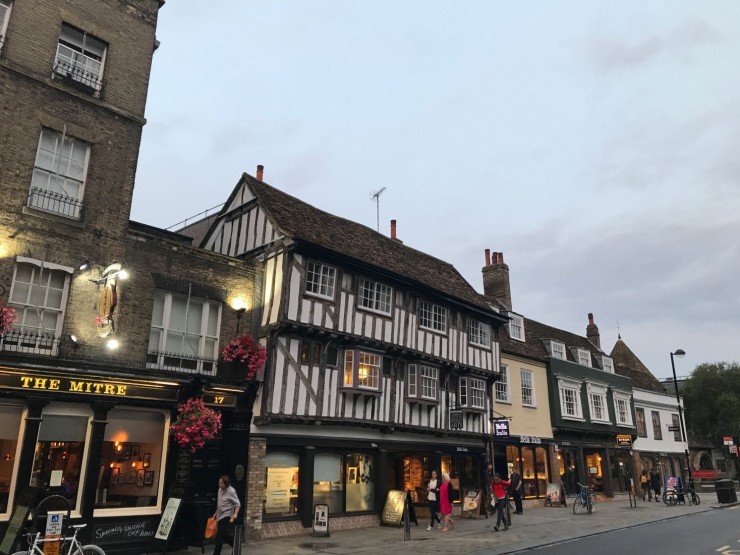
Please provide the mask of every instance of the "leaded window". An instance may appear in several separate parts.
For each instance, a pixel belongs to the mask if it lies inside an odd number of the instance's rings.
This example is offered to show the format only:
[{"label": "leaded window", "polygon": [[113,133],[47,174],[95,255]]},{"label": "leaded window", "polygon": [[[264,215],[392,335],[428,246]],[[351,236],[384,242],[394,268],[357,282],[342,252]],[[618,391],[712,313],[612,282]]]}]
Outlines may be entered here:
[{"label": "leaded window", "polygon": [[359,305],[360,307],[390,315],[391,310],[392,288],[387,285],[367,279],[362,278],[360,284],[360,292]]},{"label": "leaded window", "polygon": [[313,261],[309,261],[307,265],[306,292],[311,294],[330,299],[334,298],[336,275],[336,269],[332,267]]},{"label": "leaded window", "polygon": [[443,307],[424,301],[420,301],[419,308],[419,325],[420,327],[444,333],[447,328],[447,310]]}]

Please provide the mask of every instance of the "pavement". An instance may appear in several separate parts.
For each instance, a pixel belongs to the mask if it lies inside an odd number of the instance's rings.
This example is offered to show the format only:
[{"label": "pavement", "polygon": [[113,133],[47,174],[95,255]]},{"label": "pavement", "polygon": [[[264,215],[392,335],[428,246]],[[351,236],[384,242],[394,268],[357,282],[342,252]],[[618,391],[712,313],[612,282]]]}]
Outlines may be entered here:
[{"label": "pavement", "polygon": [[[315,538],[305,535],[249,542],[243,545],[240,553],[252,555],[274,555],[278,554],[303,555],[386,554],[396,552],[407,554],[517,553],[531,549],[607,532],[734,506],[739,503],[722,504],[716,503],[716,493],[703,493],[701,504],[668,506],[663,503],[637,501],[637,508],[630,508],[628,497],[618,496],[612,499],[597,501],[594,512],[573,514],[570,498],[566,508],[541,507],[526,508],[523,515],[512,514],[512,527],[507,531],[493,531],[494,519],[472,519],[455,517],[455,529],[445,534],[437,529],[426,531],[427,521],[411,526],[411,540],[404,541],[403,528],[381,527],[332,532],[330,537]],[[172,555],[198,555],[202,550],[192,547]],[[231,555],[231,548],[225,545],[221,555]],[[213,549],[211,545],[204,550],[207,555],[212,553]]]}]

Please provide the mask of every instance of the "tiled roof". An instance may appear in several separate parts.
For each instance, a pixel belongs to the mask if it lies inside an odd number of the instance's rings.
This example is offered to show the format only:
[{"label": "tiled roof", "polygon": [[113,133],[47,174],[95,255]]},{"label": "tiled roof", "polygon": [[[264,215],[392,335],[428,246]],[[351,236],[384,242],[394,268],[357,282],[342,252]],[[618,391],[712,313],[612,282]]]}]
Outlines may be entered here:
[{"label": "tiled roof", "polygon": [[178,234],[184,235],[192,238],[192,244],[195,246],[200,246],[202,241],[219,213],[215,213],[177,230]]},{"label": "tiled roof", "polygon": [[405,245],[361,224],[325,212],[244,173],[243,178],[255,194],[261,206],[283,234],[297,240],[299,244],[303,241],[354,259],[358,262],[384,270],[485,310],[493,312],[488,301],[471,286],[451,264]]},{"label": "tiled roof", "polygon": [[633,383],[633,387],[652,391],[660,393],[666,393],[666,389],[661,383],[647,368],[631,350],[620,337],[615,344],[610,355],[612,357],[615,369],[615,373],[631,378]]}]

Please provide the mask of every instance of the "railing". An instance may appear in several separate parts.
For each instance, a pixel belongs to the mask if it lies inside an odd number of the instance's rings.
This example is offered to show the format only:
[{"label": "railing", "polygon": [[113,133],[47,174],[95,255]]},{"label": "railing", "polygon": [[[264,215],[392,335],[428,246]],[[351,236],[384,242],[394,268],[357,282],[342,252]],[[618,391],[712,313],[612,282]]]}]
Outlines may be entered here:
[{"label": "railing", "polygon": [[67,84],[95,97],[99,98],[102,87],[102,81],[98,75],[76,64],[57,58],[53,71],[53,75],[61,77]]},{"label": "railing", "polygon": [[63,194],[32,186],[30,189],[27,202],[27,206],[43,211],[63,216],[72,219],[79,220],[81,215],[82,203],[77,199]]},{"label": "railing", "polygon": [[55,356],[58,350],[59,338],[52,334],[46,334],[34,332],[29,332],[21,330],[12,330],[0,337],[0,351],[13,352],[28,354]]},{"label": "railing", "polygon": [[223,207],[224,203],[222,203],[207,209],[193,216],[187,218],[181,221],[166,228],[167,231],[178,231],[188,226],[190,222],[198,221],[207,217],[215,211],[219,210]]},{"label": "railing", "polygon": [[147,367],[150,368],[193,374],[215,376],[217,369],[217,360],[209,357],[193,356],[161,351],[150,351],[147,356]]}]

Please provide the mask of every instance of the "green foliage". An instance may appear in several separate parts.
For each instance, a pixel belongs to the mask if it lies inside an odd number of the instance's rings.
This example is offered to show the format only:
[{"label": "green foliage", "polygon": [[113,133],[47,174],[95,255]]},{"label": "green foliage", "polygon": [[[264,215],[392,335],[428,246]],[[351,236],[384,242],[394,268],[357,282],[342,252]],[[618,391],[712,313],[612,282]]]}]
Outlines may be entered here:
[{"label": "green foliage", "polygon": [[719,362],[710,364],[706,363],[697,366],[685,384],[682,394],[684,398],[687,426],[696,436],[708,439],[713,445],[721,446],[723,436],[740,436],[740,363]]}]

